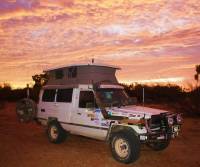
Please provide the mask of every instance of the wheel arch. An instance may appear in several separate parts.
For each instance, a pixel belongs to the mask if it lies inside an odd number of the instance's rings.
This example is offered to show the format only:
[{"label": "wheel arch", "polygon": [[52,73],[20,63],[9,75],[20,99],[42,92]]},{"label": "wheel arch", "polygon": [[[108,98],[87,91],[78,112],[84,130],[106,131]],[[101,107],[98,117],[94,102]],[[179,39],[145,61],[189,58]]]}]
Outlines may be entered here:
[{"label": "wheel arch", "polygon": [[55,117],[48,117],[47,122],[47,124],[49,124],[53,122],[55,122],[59,123],[58,119]]},{"label": "wheel arch", "polygon": [[114,125],[112,126],[111,126],[107,136],[107,141],[110,141],[111,137],[115,134],[121,132],[125,132],[130,133],[131,131],[134,135],[138,136],[138,133],[132,128],[128,126],[118,125]]}]

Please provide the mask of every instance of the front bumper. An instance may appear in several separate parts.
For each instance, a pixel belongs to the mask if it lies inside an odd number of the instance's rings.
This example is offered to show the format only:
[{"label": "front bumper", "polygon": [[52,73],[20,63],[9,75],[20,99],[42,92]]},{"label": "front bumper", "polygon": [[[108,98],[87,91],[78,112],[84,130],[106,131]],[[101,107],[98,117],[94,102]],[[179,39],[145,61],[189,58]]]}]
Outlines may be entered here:
[{"label": "front bumper", "polygon": [[140,139],[141,141],[149,143],[154,142],[160,142],[158,141],[162,142],[164,140],[171,140],[172,138],[176,138],[179,134],[181,129],[181,125],[174,125],[169,129],[167,130],[169,131],[154,130],[156,131],[147,132],[146,134],[142,134],[140,135]]},{"label": "front bumper", "polygon": [[[153,142],[161,142],[164,140],[171,140],[172,138],[176,138],[179,134],[181,130],[181,124],[179,124],[175,121],[174,122],[173,125],[169,125],[167,120],[168,120],[169,117],[174,119],[175,120],[176,118],[177,115],[175,114],[169,114],[165,115],[161,114],[162,115],[158,115],[153,118],[145,121],[145,126],[147,130],[147,133],[142,135],[140,135],[140,140],[146,142],[150,143]],[[156,119],[154,118],[156,117]]]}]

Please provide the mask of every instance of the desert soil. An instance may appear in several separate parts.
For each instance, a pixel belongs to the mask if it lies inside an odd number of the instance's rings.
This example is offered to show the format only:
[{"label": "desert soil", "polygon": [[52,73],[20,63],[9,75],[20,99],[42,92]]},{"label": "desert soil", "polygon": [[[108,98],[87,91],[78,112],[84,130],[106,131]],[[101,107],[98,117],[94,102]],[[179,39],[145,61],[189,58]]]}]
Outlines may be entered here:
[{"label": "desert soil", "polygon": [[137,167],[200,167],[200,119],[194,118],[185,118],[180,136],[172,141],[170,146],[165,150],[160,152],[156,152],[144,146],[142,148],[140,159],[134,163],[127,165],[119,163],[112,158],[108,144],[103,142],[78,136],[70,135],[66,141],[58,145],[50,143],[47,138],[44,127],[41,126],[33,122],[28,124],[18,123],[15,113],[15,103],[7,103],[4,109],[0,109],[0,167],[46,167],[44,166],[52,167],[108,167],[132,166]]}]

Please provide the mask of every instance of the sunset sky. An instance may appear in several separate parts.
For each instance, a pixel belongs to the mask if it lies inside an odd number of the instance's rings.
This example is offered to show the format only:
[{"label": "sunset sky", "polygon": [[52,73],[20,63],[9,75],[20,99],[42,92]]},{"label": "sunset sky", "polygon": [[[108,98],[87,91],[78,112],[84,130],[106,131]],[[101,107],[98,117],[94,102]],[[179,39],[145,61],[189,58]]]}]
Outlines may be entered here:
[{"label": "sunset sky", "polygon": [[195,65],[200,63],[200,0],[94,0],[0,0],[0,83],[6,82],[9,83],[14,87],[22,87],[32,82],[31,76],[37,73],[41,73],[44,69],[57,66],[61,66],[69,64],[88,63],[93,57],[96,63],[104,63],[119,66],[123,69],[116,74],[120,82],[169,82],[181,84],[187,84],[194,81]]}]

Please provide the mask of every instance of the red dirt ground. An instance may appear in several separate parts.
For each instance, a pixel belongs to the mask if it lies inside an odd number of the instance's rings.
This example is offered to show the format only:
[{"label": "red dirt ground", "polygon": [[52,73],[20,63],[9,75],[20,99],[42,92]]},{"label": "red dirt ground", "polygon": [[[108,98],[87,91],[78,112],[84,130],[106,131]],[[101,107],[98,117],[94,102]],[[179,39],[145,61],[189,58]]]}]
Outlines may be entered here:
[{"label": "red dirt ground", "polygon": [[141,155],[139,160],[132,164],[126,165],[119,163],[112,158],[108,145],[103,142],[78,136],[70,135],[66,141],[58,145],[49,143],[43,127],[38,125],[34,122],[26,124],[20,123],[17,121],[15,113],[15,103],[7,103],[4,109],[0,109],[0,166],[3,167],[46,167],[44,166],[53,167],[109,167],[134,166],[135,167],[200,167],[200,119],[189,118],[185,118],[182,132],[180,136],[171,142],[171,145],[165,150],[161,152],[156,152],[146,147],[142,147]]}]

